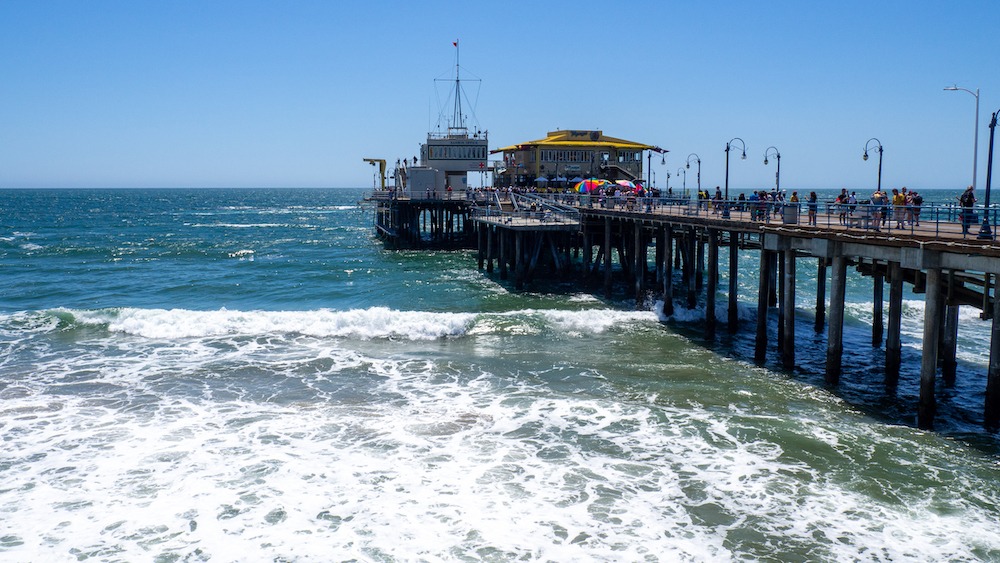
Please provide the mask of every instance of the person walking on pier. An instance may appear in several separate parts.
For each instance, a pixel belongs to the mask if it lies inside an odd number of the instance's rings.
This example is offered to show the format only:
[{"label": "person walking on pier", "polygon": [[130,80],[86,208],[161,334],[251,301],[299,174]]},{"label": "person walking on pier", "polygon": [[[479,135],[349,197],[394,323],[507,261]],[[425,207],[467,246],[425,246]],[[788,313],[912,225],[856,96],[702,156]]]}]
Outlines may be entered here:
[{"label": "person walking on pier", "polygon": [[817,226],[818,198],[816,191],[811,191],[807,201],[808,221],[808,225]]},{"label": "person walking on pier", "polygon": [[922,195],[915,191],[911,191],[911,202],[912,224],[915,226],[919,226],[921,207],[923,203],[923,199]]},{"label": "person walking on pier", "polygon": [[975,221],[973,207],[976,201],[973,186],[968,186],[964,193],[959,197],[959,201],[961,208],[961,212],[962,234],[965,235],[969,234],[970,227]]}]

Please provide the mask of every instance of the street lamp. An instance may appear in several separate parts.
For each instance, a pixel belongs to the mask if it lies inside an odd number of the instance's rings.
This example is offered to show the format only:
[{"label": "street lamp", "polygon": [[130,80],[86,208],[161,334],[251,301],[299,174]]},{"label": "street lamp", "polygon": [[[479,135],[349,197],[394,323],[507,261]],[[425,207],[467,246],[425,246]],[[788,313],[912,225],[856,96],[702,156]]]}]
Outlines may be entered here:
[{"label": "street lamp", "polygon": [[973,188],[975,191],[976,185],[976,180],[978,148],[978,134],[979,112],[979,89],[977,88],[975,92],[965,88],[954,86],[944,88],[945,91],[964,91],[974,96],[976,100],[974,139],[974,152],[973,175]]},{"label": "street lamp", "polygon": [[683,189],[682,193],[686,193],[686,170],[683,166],[677,169],[677,174],[679,177],[682,173],[683,175]]},{"label": "street lamp", "polygon": [[[877,181],[877,191],[881,191],[882,156],[883,152],[883,147],[877,138],[870,138],[866,144],[863,155],[863,160],[868,161],[868,149],[877,149],[879,156],[879,163]],[[876,144],[875,148],[871,146],[873,140]]]},{"label": "street lamp", "polygon": [[736,137],[727,142],[725,150],[726,154],[725,183],[725,203],[723,206],[722,218],[729,218],[729,209],[728,205],[729,199],[728,193],[729,175],[729,155],[733,142],[738,140],[740,142],[742,153],[741,157],[744,161],[746,158],[746,149],[745,142],[740,138]]},{"label": "street lamp", "polygon": [[[964,91],[975,97],[976,101],[974,135],[973,185],[973,190],[976,190],[977,171],[978,165],[977,161],[978,155],[978,134],[979,112],[979,88],[974,92],[968,89],[954,86],[944,88],[945,91]],[[992,235],[986,215],[988,215],[988,197],[986,198],[987,207],[984,213],[984,220],[978,238],[985,239],[991,239]]]},{"label": "street lamp", "polygon": [[776,147],[770,146],[765,151],[764,160],[764,164],[768,166],[768,156],[773,148],[776,163],[776,187],[777,193],[781,194],[780,185],[780,160],[781,156]]},{"label": "street lamp", "polygon": [[988,151],[988,158],[985,197],[984,221],[978,236],[979,239],[993,238],[988,219],[990,209],[991,175],[993,157],[994,135],[998,114],[1000,110],[992,114],[991,121],[989,125],[990,131],[990,137]]},{"label": "street lamp", "polygon": [[696,153],[692,153],[687,157],[685,169],[690,169],[691,157],[695,157],[697,166],[697,173],[696,177],[697,181],[697,188],[700,195],[701,190],[701,186],[700,182],[701,176],[700,172],[701,162],[700,155],[699,157]]}]

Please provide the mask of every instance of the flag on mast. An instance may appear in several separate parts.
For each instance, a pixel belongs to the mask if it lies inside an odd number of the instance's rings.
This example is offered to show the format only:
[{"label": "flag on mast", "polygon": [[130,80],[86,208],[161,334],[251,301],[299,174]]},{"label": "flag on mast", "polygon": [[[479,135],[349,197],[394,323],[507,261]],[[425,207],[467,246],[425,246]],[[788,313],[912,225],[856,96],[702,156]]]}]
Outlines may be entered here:
[{"label": "flag on mast", "polygon": [[457,39],[453,42],[453,46],[458,47],[458,41]]}]

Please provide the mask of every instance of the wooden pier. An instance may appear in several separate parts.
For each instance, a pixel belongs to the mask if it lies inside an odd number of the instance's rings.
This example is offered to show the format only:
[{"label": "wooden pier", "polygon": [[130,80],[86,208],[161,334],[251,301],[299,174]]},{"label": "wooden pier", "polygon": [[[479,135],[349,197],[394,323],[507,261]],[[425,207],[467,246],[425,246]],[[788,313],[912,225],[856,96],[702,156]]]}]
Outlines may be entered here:
[{"label": "wooden pier", "polygon": [[[495,196],[495,202],[481,201],[459,210],[473,248],[477,248],[479,268],[492,273],[496,263],[502,280],[513,274],[515,288],[522,288],[541,268],[565,276],[576,271],[586,280],[602,283],[605,296],[611,297],[616,279],[639,304],[650,294],[662,295],[664,314],[671,316],[676,305],[694,309],[702,292],[705,305],[705,335],[712,339],[717,329],[716,300],[721,292],[720,273],[727,274],[728,332],[740,330],[737,303],[750,297],[738,295],[737,278],[739,252],[758,252],[755,361],[766,361],[767,343],[776,341],[782,367],[795,368],[795,339],[796,267],[799,260],[816,260],[815,330],[827,335],[825,378],[830,385],[837,385],[843,373],[843,338],[846,285],[851,265],[861,275],[872,279],[872,344],[885,347],[885,385],[892,390],[897,385],[901,362],[900,331],[904,283],[925,297],[917,422],[920,428],[932,429],[936,406],[935,392],[939,368],[946,386],[955,381],[959,305],[978,307],[984,319],[993,319],[985,400],[984,424],[991,430],[1000,429],[1000,305],[993,282],[1000,273],[1000,244],[993,240],[981,240],[963,234],[959,223],[926,213],[919,226],[874,230],[881,225],[836,222],[836,213],[827,212],[813,225],[804,224],[805,216],[786,222],[780,215],[769,221],[753,220],[749,208],[736,208],[721,213],[691,202],[634,201],[599,205],[579,198],[571,203],[522,196],[506,200]],[[769,309],[778,310],[777,336],[767,334]],[[728,249],[728,265],[720,272],[719,255],[722,248]],[[883,310],[885,283],[889,282],[888,311]],[[391,214],[386,216],[387,225],[395,226]],[[573,256],[578,257],[579,269],[573,267]]]}]

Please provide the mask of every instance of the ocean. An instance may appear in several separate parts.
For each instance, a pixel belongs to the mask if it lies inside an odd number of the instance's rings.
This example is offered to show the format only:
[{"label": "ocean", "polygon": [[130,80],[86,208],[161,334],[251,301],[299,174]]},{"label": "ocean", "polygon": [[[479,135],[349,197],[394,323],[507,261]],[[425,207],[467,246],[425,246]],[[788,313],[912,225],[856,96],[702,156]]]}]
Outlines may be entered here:
[{"label": "ocean", "polygon": [[739,281],[741,332],[703,339],[700,308],[663,319],[655,296],[638,308],[624,294],[609,300],[578,280],[538,281],[521,292],[477,269],[474,251],[388,251],[374,238],[371,211],[360,204],[362,189],[210,189],[24,190],[0,189],[0,560],[9,561],[1000,561],[1000,440],[981,429],[990,324],[969,307],[961,310],[958,381],[953,388],[939,383],[936,431],[915,428],[923,299],[906,288],[903,315],[903,368],[898,389],[890,394],[882,383],[883,348],[871,346],[871,281],[849,271],[843,381],[836,389],[824,386],[825,336],[812,330],[816,261],[798,260],[796,370],[782,371],[773,345],[766,366],[753,361],[757,254],[746,251]]}]

